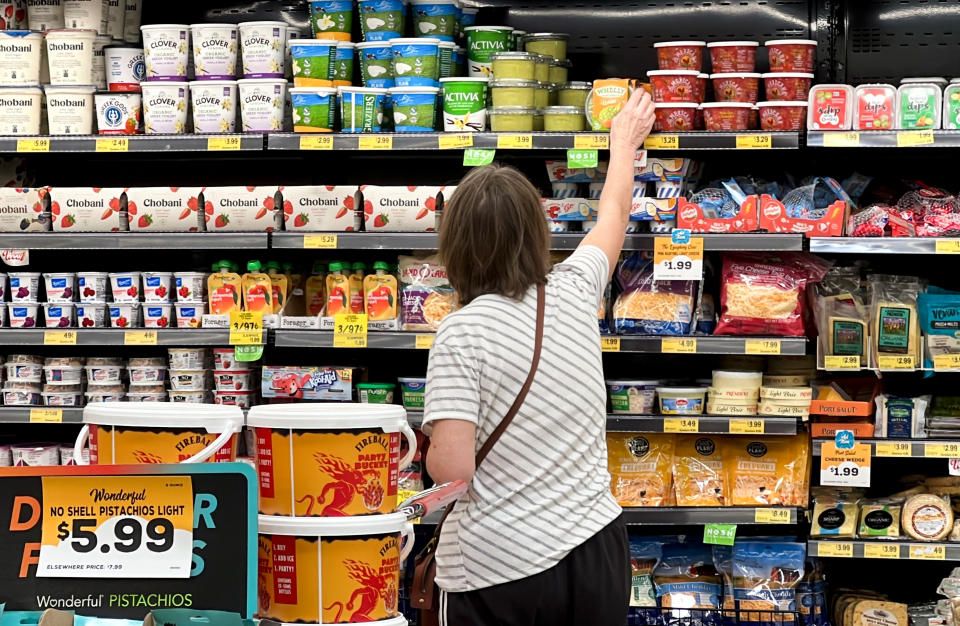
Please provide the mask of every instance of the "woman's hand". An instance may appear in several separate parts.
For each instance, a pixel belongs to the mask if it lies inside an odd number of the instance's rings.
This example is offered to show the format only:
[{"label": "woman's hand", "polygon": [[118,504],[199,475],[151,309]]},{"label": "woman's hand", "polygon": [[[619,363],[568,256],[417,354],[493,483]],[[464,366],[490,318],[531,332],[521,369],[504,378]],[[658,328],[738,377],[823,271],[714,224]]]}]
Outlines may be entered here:
[{"label": "woman's hand", "polygon": [[621,111],[613,120],[611,130],[611,151],[622,150],[634,153],[643,146],[644,141],[651,131],[655,119],[653,102],[646,90],[638,88],[633,93],[627,103]]}]

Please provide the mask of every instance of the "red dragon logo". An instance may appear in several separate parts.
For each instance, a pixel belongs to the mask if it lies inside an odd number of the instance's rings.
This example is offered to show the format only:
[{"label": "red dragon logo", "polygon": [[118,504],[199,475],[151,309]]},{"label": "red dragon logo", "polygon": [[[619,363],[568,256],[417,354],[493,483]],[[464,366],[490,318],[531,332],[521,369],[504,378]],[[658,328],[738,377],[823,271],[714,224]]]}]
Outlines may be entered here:
[{"label": "red dragon logo", "polygon": [[365,508],[370,511],[378,511],[383,502],[384,490],[377,471],[362,472],[355,470],[339,457],[315,452],[314,457],[319,467],[320,471],[330,476],[333,480],[325,485],[318,498],[309,493],[297,500],[298,504],[308,502],[307,516],[312,516],[315,504],[323,506],[319,515],[325,517],[349,516],[345,510],[352,502],[356,494],[362,495]]},{"label": "red dragon logo", "polygon": [[337,608],[337,613],[334,621],[340,623],[344,609],[352,612],[348,620],[352,623],[377,621],[369,614],[375,610],[378,601],[382,598],[387,615],[394,615],[398,595],[396,584],[385,576],[376,572],[371,566],[365,563],[348,559],[343,562],[349,576],[360,585],[352,594],[347,603],[335,602],[323,609],[327,611]]}]

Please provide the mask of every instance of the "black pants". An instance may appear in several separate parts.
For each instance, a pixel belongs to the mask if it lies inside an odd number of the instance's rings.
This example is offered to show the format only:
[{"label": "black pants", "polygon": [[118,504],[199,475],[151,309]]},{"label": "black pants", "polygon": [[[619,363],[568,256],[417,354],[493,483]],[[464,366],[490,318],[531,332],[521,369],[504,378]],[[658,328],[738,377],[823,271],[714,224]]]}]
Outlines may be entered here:
[{"label": "black pants", "polygon": [[555,566],[531,577],[478,590],[460,593],[442,593],[440,601],[440,626],[625,626],[631,581],[628,537],[622,514],[598,533],[571,552]]}]

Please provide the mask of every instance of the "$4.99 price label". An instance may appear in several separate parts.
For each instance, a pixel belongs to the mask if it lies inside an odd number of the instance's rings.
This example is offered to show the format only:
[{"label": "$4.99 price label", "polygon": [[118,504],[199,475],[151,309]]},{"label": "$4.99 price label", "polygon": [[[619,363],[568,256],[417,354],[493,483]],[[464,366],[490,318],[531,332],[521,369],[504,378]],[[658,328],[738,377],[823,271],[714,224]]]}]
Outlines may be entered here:
[{"label": "$4.99 price label", "polygon": [[870,445],[863,443],[854,443],[853,448],[838,448],[835,442],[825,441],[822,445],[820,473],[820,485],[860,487],[870,487],[871,452]]},{"label": "$4.99 price label", "polygon": [[74,477],[43,477],[42,534],[37,576],[64,578],[189,578],[192,566],[193,512],[192,478],[188,476]]}]

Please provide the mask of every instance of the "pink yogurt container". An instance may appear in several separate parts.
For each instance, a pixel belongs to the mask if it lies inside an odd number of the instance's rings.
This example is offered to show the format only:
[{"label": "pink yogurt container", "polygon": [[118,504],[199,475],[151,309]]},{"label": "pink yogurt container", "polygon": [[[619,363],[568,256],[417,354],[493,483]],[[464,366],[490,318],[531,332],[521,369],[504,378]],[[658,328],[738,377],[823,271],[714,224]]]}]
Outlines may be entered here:
[{"label": "pink yogurt container", "polygon": [[749,130],[750,112],[755,107],[752,103],[728,102],[712,102],[699,105],[704,114],[705,127],[707,131],[744,131]]},{"label": "pink yogurt container", "polygon": [[759,103],[760,130],[768,131],[797,131],[805,129],[808,103],[804,101],[768,101]]},{"label": "pink yogurt container", "polygon": [[646,73],[650,79],[653,93],[653,102],[658,103],[697,103],[700,92],[698,85],[698,71],[688,70],[651,70]]},{"label": "pink yogurt container", "polygon": [[815,65],[817,42],[812,40],[790,39],[766,41],[764,45],[768,49],[770,72],[792,72],[813,73]]},{"label": "pink yogurt container", "polygon": [[653,46],[657,54],[659,70],[694,70],[698,72],[703,68],[703,52],[707,42],[699,41],[656,42]]},{"label": "pink yogurt container", "polygon": [[655,104],[655,121],[654,130],[665,132],[683,132],[696,130],[697,112],[699,105],[695,103],[671,103],[669,104]]},{"label": "pink yogurt container", "polygon": [[711,60],[712,72],[721,73],[755,72],[755,54],[760,42],[750,41],[727,41],[725,42],[714,42],[707,44]]},{"label": "pink yogurt container", "polygon": [[715,101],[720,102],[737,102],[754,104],[758,101],[759,93],[759,83],[761,75],[757,73],[721,73],[710,75],[713,86]]},{"label": "pink yogurt container", "polygon": [[807,100],[814,76],[812,73],[792,72],[775,72],[762,74],[765,86],[766,101],[778,101],[782,100],[791,101]]}]

